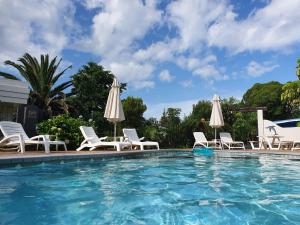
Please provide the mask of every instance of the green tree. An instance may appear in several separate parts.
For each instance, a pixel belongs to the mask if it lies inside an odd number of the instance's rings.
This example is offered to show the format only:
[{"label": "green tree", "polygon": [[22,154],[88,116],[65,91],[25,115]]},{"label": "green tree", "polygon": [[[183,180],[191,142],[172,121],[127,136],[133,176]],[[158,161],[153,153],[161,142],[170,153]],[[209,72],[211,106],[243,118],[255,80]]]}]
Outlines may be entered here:
[{"label": "green tree", "polygon": [[122,127],[133,128],[137,129],[138,133],[143,133],[144,129],[145,122],[144,113],[147,109],[146,105],[144,104],[142,99],[130,96],[123,100],[122,101],[123,109],[124,111],[125,119],[122,123]]},{"label": "green tree", "polygon": [[[68,111],[68,107],[65,103],[65,97],[64,90],[72,85],[71,81],[64,82],[60,84],[56,85],[61,77],[71,66],[67,67],[60,72],[57,72],[59,66],[62,60],[63,59],[57,60],[57,57],[49,60],[49,55],[40,55],[40,62],[34,57],[27,53],[22,57],[18,59],[18,63],[8,60],[4,62],[5,64],[13,67],[18,70],[20,76],[25,79],[28,83],[30,87],[30,94],[29,103],[37,105],[41,109],[43,110],[45,116],[48,117],[54,114]],[[19,80],[19,76],[17,76],[3,72],[0,72],[0,76],[10,79],[14,79]]]},{"label": "green tree", "polygon": [[299,113],[300,101],[300,59],[298,59],[297,64],[296,70],[296,74],[298,78],[298,80],[291,82],[287,82],[282,88],[283,92],[281,95],[281,100],[284,102],[286,102],[291,105],[292,109],[298,111],[295,113]]},{"label": "green tree", "polygon": [[165,139],[166,133],[165,128],[160,125],[159,120],[158,122],[156,118],[150,118],[145,121],[145,126],[143,136],[150,140],[154,140],[160,143],[163,143]]},{"label": "green tree", "polygon": [[258,83],[254,84],[243,96],[242,102],[244,106],[255,107],[266,106],[267,108],[266,114],[266,118],[273,120],[280,119],[284,119],[292,117],[291,109],[287,103],[281,101],[282,88],[282,84],[278,82],[273,81],[271,82],[262,84]]},{"label": "green tree", "polygon": [[297,60],[296,74],[298,78],[299,81],[300,79],[300,59]]},{"label": "green tree", "polygon": [[240,101],[232,97],[231,97],[227,99],[222,99],[221,105],[222,109],[223,116],[224,120],[224,127],[219,130],[221,130],[232,133],[234,133],[233,126],[237,118],[237,116],[236,115],[239,110],[241,104]]},{"label": "green tree", "polygon": [[181,123],[181,133],[182,131],[181,145],[188,147],[192,146],[194,142],[193,132],[200,131],[205,133],[208,138],[211,138],[213,135],[212,129],[208,126],[209,121],[212,108],[212,104],[210,101],[202,100],[197,103],[197,104],[193,105],[193,109],[190,115],[184,117]]},{"label": "green tree", "polygon": [[163,127],[165,131],[164,140],[161,144],[162,146],[169,147],[182,147],[182,141],[181,136],[182,138],[181,127],[181,121],[180,117],[181,109],[177,108],[168,108],[166,112],[165,110],[160,120],[160,123],[162,127]]},{"label": "green tree", "polygon": [[[85,65],[75,74],[72,77],[73,88],[71,90],[70,97],[67,99],[70,106],[70,112],[73,117],[77,117],[82,116],[86,120],[91,119],[95,121],[96,128],[99,135],[112,135],[113,131],[113,125],[104,118],[104,113],[107,100],[108,96],[114,76],[110,71],[105,70],[102,66],[97,64],[93,62],[90,62],[86,65]],[[121,86],[121,92],[126,89],[126,84],[122,83]]]},{"label": "green tree", "polygon": [[205,119],[207,122],[210,118],[212,107],[212,103],[210,101],[204,100],[202,100],[197,103],[198,104],[193,105],[193,109],[191,115],[191,116],[199,122],[201,118],[202,119]]},{"label": "green tree", "polygon": [[247,112],[241,113],[243,112],[239,112],[235,113],[235,120],[232,126],[232,132],[235,139],[240,140],[246,142],[250,140],[256,140],[257,138],[257,116],[255,112]]}]

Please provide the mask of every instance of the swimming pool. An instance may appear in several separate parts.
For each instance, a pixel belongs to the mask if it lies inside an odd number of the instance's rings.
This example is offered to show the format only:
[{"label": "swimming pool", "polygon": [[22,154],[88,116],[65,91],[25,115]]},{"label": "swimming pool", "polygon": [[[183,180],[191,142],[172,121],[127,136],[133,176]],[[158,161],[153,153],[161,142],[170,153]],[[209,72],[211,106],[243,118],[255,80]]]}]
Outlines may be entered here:
[{"label": "swimming pool", "polygon": [[66,161],[67,162],[44,163],[28,166],[19,166],[7,168],[0,168],[0,224],[137,224],[293,224],[300,223],[300,161],[277,156],[237,155],[233,157],[227,154],[211,157],[201,156],[193,157],[190,153],[174,157],[166,156],[139,159]]}]

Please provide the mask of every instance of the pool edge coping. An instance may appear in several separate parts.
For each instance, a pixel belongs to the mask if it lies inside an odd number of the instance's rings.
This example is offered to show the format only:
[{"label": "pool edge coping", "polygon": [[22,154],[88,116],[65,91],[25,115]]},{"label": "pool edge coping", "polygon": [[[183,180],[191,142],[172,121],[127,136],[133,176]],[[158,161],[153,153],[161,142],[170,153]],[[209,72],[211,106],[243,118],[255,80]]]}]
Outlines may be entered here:
[{"label": "pool edge coping", "polygon": [[183,152],[187,152],[187,150],[179,149],[164,149],[160,150],[151,150],[137,151],[115,152],[92,152],[78,154],[74,153],[53,153],[42,155],[43,154],[35,155],[18,155],[3,157],[0,158],[0,166],[7,166],[17,164],[38,163],[45,162],[65,160],[75,160],[98,159],[104,159],[128,157],[137,157],[152,156],[170,153]]},{"label": "pool edge coping", "polygon": [[[126,151],[116,152],[118,151],[102,152],[99,151],[95,152],[88,152],[79,154],[75,152],[57,153],[53,152],[49,154],[42,153],[35,155],[28,155],[20,154],[0,157],[0,166],[7,166],[19,164],[36,163],[48,162],[55,161],[74,160],[78,160],[99,159],[97,160],[106,159],[114,159],[126,157],[143,157],[156,156],[171,153],[187,152],[191,152],[191,149],[162,149],[158,150],[154,149],[152,150],[147,150],[139,151],[141,150],[133,151]],[[272,155],[293,156],[300,157],[300,152],[284,151],[273,151],[267,150],[263,151],[259,150],[214,150],[217,154],[221,153],[236,154],[250,153],[254,154],[265,155]]]}]

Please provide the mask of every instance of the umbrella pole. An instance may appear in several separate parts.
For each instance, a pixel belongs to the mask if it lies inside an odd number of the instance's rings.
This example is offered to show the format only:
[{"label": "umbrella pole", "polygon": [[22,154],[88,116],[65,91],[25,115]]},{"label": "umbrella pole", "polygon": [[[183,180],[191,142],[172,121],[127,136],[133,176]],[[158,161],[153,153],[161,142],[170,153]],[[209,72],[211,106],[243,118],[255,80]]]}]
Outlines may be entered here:
[{"label": "umbrella pole", "polygon": [[116,122],[114,122],[114,141],[116,141]]},{"label": "umbrella pole", "polygon": [[215,148],[217,148],[217,131],[215,127]]}]

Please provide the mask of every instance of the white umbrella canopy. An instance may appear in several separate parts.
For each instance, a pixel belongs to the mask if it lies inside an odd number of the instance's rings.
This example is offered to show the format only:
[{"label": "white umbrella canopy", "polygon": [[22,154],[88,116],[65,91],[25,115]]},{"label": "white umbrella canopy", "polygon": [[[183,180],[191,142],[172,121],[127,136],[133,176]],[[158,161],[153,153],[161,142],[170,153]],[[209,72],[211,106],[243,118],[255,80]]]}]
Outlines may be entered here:
[{"label": "white umbrella canopy", "polygon": [[116,141],[116,126],[117,122],[119,122],[125,120],[125,118],[122,105],[120,98],[120,85],[116,78],[114,78],[111,89],[109,93],[105,110],[104,117],[108,119],[107,120],[114,123],[114,141]]},{"label": "white umbrella canopy", "polygon": [[213,97],[212,104],[212,111],[210,120],[209,125],[213,128],[215,129],[215,140],[216,138],[216,129],[221,127],[224,126],[224,122],[222,112],[220,101],[220,99],[218,95],[214,95]]}]

